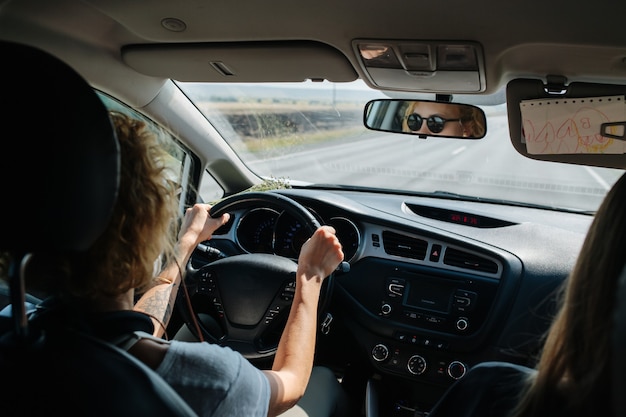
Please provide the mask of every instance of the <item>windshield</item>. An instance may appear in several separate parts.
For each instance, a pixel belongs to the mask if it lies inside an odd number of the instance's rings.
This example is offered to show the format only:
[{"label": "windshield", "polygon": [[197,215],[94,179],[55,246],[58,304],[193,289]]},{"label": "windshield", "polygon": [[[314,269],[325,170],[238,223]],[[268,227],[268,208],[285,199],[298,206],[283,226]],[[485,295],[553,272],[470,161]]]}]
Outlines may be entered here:
[{"label": "windshield", "polygon": [[361,80],[351,83],[318,82],[267,84],[224,84],[178,83],[181,88],[196,104],[249,168],[263,178],[281,180],[297,185],[327,184],[349,187],[382,188],[398,192],[447,193],[482,199],[495,199],[568,210],[595,211],[606,193],[623,172],[619,170],[532,160],[517,153],[510,142],[505,104],[481,107],[487,115],[487,134],[483,140],[467,140],[436,138],[421,139],[413,136],[372,131],[363,127],[363,108],[370,99],[389,98],[381,92],[369,88]]}]

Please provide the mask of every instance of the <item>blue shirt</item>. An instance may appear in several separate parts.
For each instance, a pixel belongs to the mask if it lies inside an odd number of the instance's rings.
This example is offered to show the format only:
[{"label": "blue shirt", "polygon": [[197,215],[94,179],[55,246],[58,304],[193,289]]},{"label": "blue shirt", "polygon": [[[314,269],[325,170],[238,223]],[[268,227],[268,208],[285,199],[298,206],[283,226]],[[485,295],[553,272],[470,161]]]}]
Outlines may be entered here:
[{"label": "blue shirt", "polygon": [[233,416],[266,417],[268,411],[270,396],[270,386],[267,377],[240,354],[227,347],[223,347],[205,342],[188,342],[172,340],[163,361],[156,370],[193,409],[201,416],[219,417],[224,416]]}]

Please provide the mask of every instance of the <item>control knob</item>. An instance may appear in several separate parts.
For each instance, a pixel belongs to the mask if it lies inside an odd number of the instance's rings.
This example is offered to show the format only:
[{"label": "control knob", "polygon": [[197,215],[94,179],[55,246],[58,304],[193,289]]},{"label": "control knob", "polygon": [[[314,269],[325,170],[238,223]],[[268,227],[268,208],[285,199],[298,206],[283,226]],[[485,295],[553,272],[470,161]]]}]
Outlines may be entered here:
[{"label": "control knob", "polygon": [[468,328],[469,324],[468,320],[464,317],[460,317],[456,322],[456,328],[460,331],[464,331]]},{"label": "control knob", "polygon": [[371,352],[372,356],[373,359],[378,362],[382,362],[386,360],[389,356],[389,351],[387,347],[383,344],[378,344],[373,347],[373,348]]},{"label": "control knob", "polygon": [[447,368],[447,373],[452,379],[457,380],[461,378],[466,374],[467,370],[467,368],[465,364],[459,361],[455,360],[451,362],[450,363]]},{"label": "control knob", "polygon": [[384,303],[381,307],[381,314],[385,316],[387,316],[391,313],[392,309],[391,305]]},{"label": "control knob", "polygon": [[407,363],[407,367],[410,373],[414,375],[420,375],[425,372],[427,367],[427,363],[425,359],[421,356],[416,354],[410,357]]}]

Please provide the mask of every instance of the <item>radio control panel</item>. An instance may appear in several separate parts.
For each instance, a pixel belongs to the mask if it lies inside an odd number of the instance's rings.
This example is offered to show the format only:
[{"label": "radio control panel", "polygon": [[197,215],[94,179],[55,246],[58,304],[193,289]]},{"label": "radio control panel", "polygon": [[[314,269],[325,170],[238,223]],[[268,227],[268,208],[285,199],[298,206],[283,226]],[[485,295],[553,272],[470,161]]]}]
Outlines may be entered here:
[{"label": "radio control panel", "polygon": [[380,307],[378,315],[401,323],[426,329],[458,335],[463,334],[471,334],[479,329],[483,322],[490,307],[498,284],[473,280],[453,280],[430,276],[410,277],[401,277],[393,276],[386,278],[384,291],[380,300]]}]

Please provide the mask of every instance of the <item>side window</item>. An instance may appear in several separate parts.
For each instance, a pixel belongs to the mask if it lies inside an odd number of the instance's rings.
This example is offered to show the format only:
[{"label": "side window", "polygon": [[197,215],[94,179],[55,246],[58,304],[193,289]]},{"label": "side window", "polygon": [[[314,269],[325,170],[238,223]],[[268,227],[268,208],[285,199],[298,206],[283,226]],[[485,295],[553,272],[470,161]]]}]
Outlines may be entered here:
[{"label": "side window", "polygon": [[203,173],[200,185],[198,192],[200,198],[202,202],[213,203],[222,198],[224,194],[224,191],[214,178],[205,170]]},{"label": "side window", "polygon": [[167,150],[171,157],[172,172],[178,172],[178,177],[170,179],[179,186],[180,209],[183,214],[185,206],[195,203],[197,194],[192,180],[193,176],[195,159],[189,150],[185,147],[169,132],[157,123],[119,101],[101,92],[96,91],[108,110],[114,110],[144,121],[158,136],[162,145]]}]

